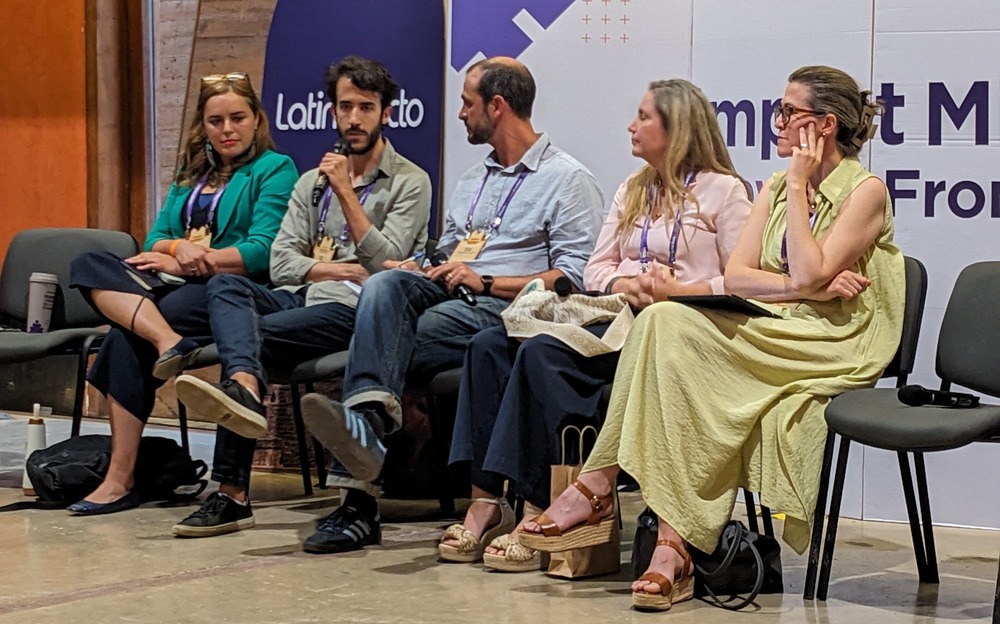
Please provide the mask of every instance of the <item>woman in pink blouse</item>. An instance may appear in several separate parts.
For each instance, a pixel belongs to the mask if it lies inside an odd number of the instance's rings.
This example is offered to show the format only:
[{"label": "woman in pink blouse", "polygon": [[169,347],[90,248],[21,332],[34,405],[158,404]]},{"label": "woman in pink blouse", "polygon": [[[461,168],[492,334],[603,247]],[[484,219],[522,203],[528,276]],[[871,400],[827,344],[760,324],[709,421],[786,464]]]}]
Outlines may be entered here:
[{"label": "woman in pink blouse", "polygon": [[[585,288],[606,293],[624,293],[633,306],[640,309],[675,295],[723,293],[723,269],[749,213],[750,203],[745,183],[736,175],[711,105],[698,88],[683,79],[652,82],[629,128],[633,154],[648,163],[620,185],[584,275]],[[466,353],[450,458],[450,463],[470,462],[474,498],[463,523],[448,527],[438,547],[442,560],[473,563],[483,557],[488,567],[509,571],[539,570],[540,554],[517,543],[513,513],[502,496],[506,479],[528,505],[524,518],[531,519],[549,503],[549,466],[560,461],[559,431],[566,423],[594,423],[604,386],[613,381],[618,353],[586,357],[548,335],[540,335],[522,342],[508,338],[502,326],[476,334]],[[585,328],[600,337],[608,329],[608,323]]]}]

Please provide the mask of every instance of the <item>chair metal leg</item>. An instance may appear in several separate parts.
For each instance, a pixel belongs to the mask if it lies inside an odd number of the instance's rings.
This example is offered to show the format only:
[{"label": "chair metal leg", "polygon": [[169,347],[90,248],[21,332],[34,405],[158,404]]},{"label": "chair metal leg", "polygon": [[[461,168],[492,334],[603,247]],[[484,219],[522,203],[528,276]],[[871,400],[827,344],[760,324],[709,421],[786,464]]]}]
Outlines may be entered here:
[{"label": "chair metal leg", "polygon": [[743,488],[743,493],[747,516],[747,524],[750,531],[757,533],[759,533],[759,527],[757,519],[756,510],[755,496],[753,492],[746,488]]},{"label": "chair metal leg", "polygon": [[923,527],[925,557],[925,575],[919,579],[924,583],[939,583],[939,578],[936,557],[936,551],[933,533],[933,526],[930,511],[930,506],[925,467],[923,453],[914,453],[914,467],[916,475],[918,500],[919,499],[921,520]]},{"label": "chair metal leg", "polygon": [[908,454],[902,451],[897,453],[901,476],[904,496],[910,527],[919,578],[922,583],[925,578],[929,578],[929,573],[927,567],[927,558],[924,547],[924,543],[921,531],[921,521],[917,506],[912,475],[909,462]]},{"label": "chair metal leg", "polygon": [[816,599],[823,601],[827,599],[828,589],[831,572],[842,497],[850,446],[850,440],[842,437],[841,439],[830,505],[823,555],[819,572],[819,576]]},{"label": "chair metal leg", "polygon": [[87,365],[90,353],[96,343],[100,344],[99,340],[101,336],[93,335],[84,339],[79,356],[72,416],[71,437],[77,437],[80,433],[82,423],[84,398],[86,386],[86,381]]},{"label": "chair metal leg", "polygon": [[1000,568],[998,568],[997,584],[996,585],[995,592],[993,609],[992,624],[1000,624]]},{"label": "chair metal leg", "polygon": [[[316,465],[319,490],[327,490],[327,464],[326,451],[319,441],[313,438],[313,449]],[[304,384],[306,393],[311,393],[315,391],[315,387],[312,383],[308,382]],[[300,405],[299,401],[295,401],[296,407]],[[303,424],[303,432],[304,430],[304,422]],[[301,411],[299,415],[301,418]]]},{"label": "chair metal leg", "polygon": [[763,530],[763,534],[769,536],[774,536],[774,531],[771,513],[769,508],[763,505],[760,506]]},{"label": "chair metal leg", "polygon": [[290,387],[293,419],[295,430],[299,454],[300,470],[303,482],[304,493],[307,497],[313,494],[312,478],[304,424],[301,413],[299,387],[297,383],[291,382]]},{"label": "chair metal leg", "polygon": [[181,439],[181,445],[184,450],[190,454],[190,446],[189,442],[187,417],[185,405],[178,400],[177,404],[178,410],[178,417]]},{"label": "chair metal leg", "polygon": [[444,440],[443,428],[441,424],[442,417],[441,402],[437,396],[429,395],[427,397],[433,449],[439,486],[439,504],[442,513],[448,515],[455,514],[454,489],[447,461],[447,445]]},{"label": "chair metal leg", "polygon": [[814,600],[816,584],[827,504],[828,490],[834,450],[837,434],[830,429],[827,439],[822,464],[816,507],[814,514],[813,525],[803,597],[806,600]]}]

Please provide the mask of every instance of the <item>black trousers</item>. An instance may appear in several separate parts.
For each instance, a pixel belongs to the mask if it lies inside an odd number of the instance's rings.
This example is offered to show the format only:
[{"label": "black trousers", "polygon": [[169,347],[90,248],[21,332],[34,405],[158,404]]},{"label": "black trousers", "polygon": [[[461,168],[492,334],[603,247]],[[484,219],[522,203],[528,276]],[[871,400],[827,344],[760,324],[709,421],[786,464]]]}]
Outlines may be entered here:
[{"label": "black trousers", "polygon": [[[547,507],[550,496],[550,466],[561,459],[560,430],[569,421],[597,423],[596,414],[604,386],[613,380],[619,353],[613,353],[587,358],[554,338],[542,334],[522,342],[508,338],[503,326],[479,332],[472,340],[466,353],[449,463],[470,462],[472,484],[494,494],[502,493],[504,480],[510,480],[515,493],[537,507]],[[603,336],[610,324],[597,324],[586,328],[594,335]]]},{"label": "black trousers", "polygon": [[[91,305],[90,290],[95,289],[136,294],[149,299],[142,306],[154,305],[177,333],[204,345],[212,343],[207,301],[205,280],[192,281],[180,286],[165,285],[146,292],[128,274],[119,257],[107,252],[89,252],[80,255],[71,263],[71,286],[78,288]],[[145,422],[153,409],[156,391],[164,382],[152,376],[152,368],[158,354],[154,346],[147,341],[132,334],[128,328],[112,323],[113,327],[108,334],[87,376],[88,381],[103,394],[113,398],[134,416]]]}]

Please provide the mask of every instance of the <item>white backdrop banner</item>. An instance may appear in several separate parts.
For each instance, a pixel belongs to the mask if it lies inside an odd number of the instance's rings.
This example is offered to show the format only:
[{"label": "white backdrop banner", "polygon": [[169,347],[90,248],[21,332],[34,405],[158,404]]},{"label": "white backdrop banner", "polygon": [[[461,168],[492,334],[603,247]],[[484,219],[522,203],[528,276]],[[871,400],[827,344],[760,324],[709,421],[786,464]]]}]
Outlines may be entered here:
[{"label": "white backdrop banner", "polygon": [[[930,273],[927,306],[913,383],[935,386],[934,353],[941,317],[956,276],[966,264],[998,257],[996,240],[1000,239],[1000,105],[1000,89],[995,59],[1000,57],[1000,3],[917,0],[844,0],[837,2],[790,0],[530,0],[483,3],[478,0],[453,0],[450,6],[449,44],[446,94],[444,197],[464,170],[487,154],[486,146],[470,147],[458,115],[464,71],[474,61],[497,54],[516,56],[530,68],[539,87],[533,118],[537,129],[549,132],[554,142],[591,168],[609,201],[619,183],[641,164],[630,155],[627,127],[649,81],[682,76],[699,85],[716,105],[721,126],[739,172],[759,189],[772,173],[786,166],[775,154],[771,104],[782,96],[789,73],[802,65],[825,64],[844,69],[886,104],[877,136],[861,154],[862,161],[886,182],[895,202],[897,242],[906,254],[922,260]],[[992,447],[982,445],[927,457],[936,522],[1000,527],[1000,496],[982,496],[982,483],[969,484],[968,474],[992,474],[995,458]],[[870,450],[854,454],[844,509],[848,515],[899,520],[905,518],[895,456]]]}]

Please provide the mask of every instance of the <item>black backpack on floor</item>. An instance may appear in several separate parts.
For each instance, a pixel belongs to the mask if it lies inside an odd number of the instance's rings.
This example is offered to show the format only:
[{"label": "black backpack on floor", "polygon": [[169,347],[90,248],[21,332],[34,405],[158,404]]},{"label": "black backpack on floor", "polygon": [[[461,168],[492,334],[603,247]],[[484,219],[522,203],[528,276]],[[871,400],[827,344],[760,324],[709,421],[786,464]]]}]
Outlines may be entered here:
[{"label": "black backpack on floor", "polygon": [[[72,504],[91,493],[102,481],[109,467],[111,452],[111,437],[106,435],[84,435],[75,437],[34,452],[27,458],[26,467],[30,481],[40,501]],[[208,482],[202,478],[207,472],[207,465],[201,460],[195,460],[172,439],[152,436],[141,438],[135,474],[135,486],[143,502],[194,498],[206,488]],[[193,490],[179,495],[176,490],[183,487]]]}]

